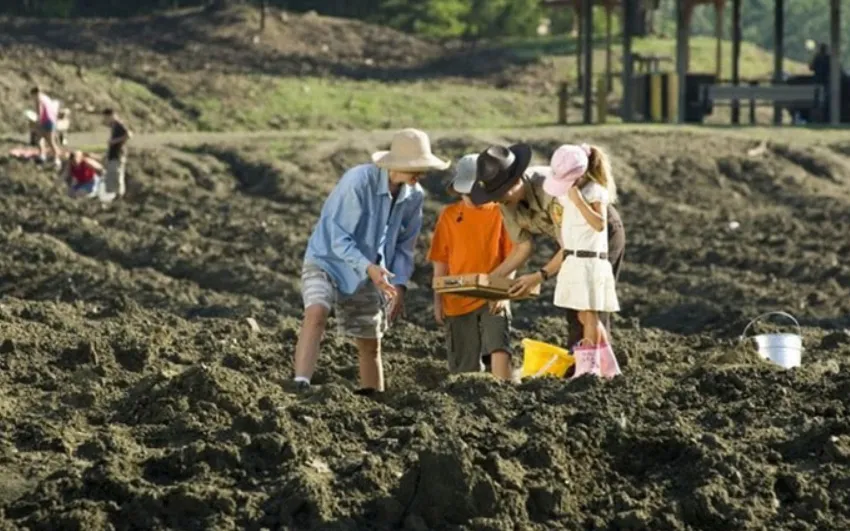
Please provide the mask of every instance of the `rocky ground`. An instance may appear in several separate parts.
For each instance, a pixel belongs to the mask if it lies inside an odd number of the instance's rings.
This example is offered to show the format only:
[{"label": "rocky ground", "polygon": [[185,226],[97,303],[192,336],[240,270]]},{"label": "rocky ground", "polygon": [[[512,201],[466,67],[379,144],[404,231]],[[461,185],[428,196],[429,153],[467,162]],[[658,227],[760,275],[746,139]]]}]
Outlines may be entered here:
[{"label": "rocky ground", "polygon": [[[355,396],[356,353],[332,331],[325,339],[317,389],[301,396],[285,393],[300,316],[298,269],[306,240],[325,197],[342,170],[387,144],[388,135],[348,135],[136,149],[131,156],[127,201],[107,207],[65,198],[49,174],[19,161],[0,161],[0,483],[0,529],[412,529],[651,529],[662,530],[713,529],[840,530],[850,528],[850,363],[848,246],[850,142],[820,141],[772,145],[748,154],[759,142],[722,132],[600,132],[587,138],[613,152],[628,236],[627,261],[618,287],[624,311],[615,319],[614,342],[625,373],[613,382],[536,380],[508,386],[482,376],[447,377],[441,334],[430,318],[430,270],[422,258],[443,197],[438,174],[431,177],[417,274],[408,298],[407,317],[385,341],[388,392],[377,400]],[[750,319],[769,309],[790,311],[802,322],[805,350],[802,368],[785,372],[763,361],[737,339]],[[565,318],[551,303],[552,285],[539,300],[516,305],[515,338],[530,337],[558,343],[565,338]],[[435,152],[456,157],[497,137],[436,135]],[[529,140],[542,162],[560,141],[550,134],[528,132],[501,140]],[[544,245],[537,262],[553,250]]]}]

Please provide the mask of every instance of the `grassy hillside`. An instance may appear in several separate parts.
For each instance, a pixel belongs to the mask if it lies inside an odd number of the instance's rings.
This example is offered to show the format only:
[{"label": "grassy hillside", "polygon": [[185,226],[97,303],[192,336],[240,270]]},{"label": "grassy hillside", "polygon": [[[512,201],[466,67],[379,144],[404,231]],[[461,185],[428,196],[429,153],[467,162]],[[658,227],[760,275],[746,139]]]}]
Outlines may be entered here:
[{"label": "grassy hillside", "polygon": [[[418,39],[387,28],[311,14],[299,15],[273,11],[264,33],[257,35],[257,12],[245,7],[214,12],[195,9],[131,19],[88,19],[71,22],[0,18],[0,68],[5,72],[0,78],[0,133],[23,132],[23,111],[31,105],[27,89],[37,82],[72,110],[75,130],[97,130],[100,126],[96,111],[108,105],[120,109],[137,131],[177,130],[330,129],[395,127],[414,123],[423,127],[474,128],[538,125],[555,121],[557,81],[575,79],[574,38],[521,40],[483,44],[474,50]],[[769,52],[745,44],[741,64],[743,77],[769,77],[772,63]],[[714,71],[714,41],[696,37],[691,50],[692,71]],[[673,55],[672,40],[647,39],[636,42],[637,52]],[[604,51],[600,43],[595,52],[595,72],[604,73]],[[621,70],[619,46],[613,52],[615,72]],[[578,120],[579,100],[575,100],[570,120]],[[804,70],[804,65],[788,61],[788,70]]]}]

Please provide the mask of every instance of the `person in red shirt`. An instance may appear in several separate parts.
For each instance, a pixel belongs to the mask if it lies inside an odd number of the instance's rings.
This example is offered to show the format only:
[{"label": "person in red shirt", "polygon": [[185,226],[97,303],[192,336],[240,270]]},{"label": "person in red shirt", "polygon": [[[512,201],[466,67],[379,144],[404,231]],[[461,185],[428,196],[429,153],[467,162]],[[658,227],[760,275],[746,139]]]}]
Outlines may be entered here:
[{"label": "person in red shirt", "polygon": [[[449,191],[461,196],[461,200],[446,207],[439,216],[428,257],[433,263],[435,276],[489,273],[505,260],[512,249],[512,243],[504,226],[500,207],[494,203],[476,206],[470,202],[468,195],[475,180],[477,155],[472,154],[460,159]],[[507,300],[488,304],[485,300],[449,294],[443,295],[434,293],[434,312],[437,323],[446,327],[448,369],[453,373],[479,372],[483,369],[482,356],[490,358],[492,373],[498,378],[510,380],[512,376],[510,337],[510,310]]]},{"label": "person in red shirt", "polygon": [[64,168],[62,178],[69,188],[68,192],[71,197],[91,197],[96,196],[103,172],[103,167],[99,162],[91,157],[87,156],[81,151],[74,151],[69,155],[67,163]]}]

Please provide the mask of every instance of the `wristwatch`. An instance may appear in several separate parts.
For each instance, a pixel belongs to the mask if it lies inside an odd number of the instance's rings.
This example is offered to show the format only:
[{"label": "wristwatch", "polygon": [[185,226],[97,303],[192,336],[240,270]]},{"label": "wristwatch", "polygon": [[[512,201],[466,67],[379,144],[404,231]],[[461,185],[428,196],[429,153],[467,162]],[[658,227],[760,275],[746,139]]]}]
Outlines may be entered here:
[{"label": "wristwatch", "polygon": [[538,272],[540,273],[542,278],[544,282],[548,280],[549,279],[549,275],[544,268],[540,268]]}]

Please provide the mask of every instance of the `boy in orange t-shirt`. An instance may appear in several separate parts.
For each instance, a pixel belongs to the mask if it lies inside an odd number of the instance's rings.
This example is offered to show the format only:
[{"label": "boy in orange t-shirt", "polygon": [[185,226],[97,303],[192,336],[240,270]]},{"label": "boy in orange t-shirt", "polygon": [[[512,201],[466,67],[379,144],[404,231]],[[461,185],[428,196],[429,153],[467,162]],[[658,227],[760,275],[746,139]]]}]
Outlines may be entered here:
[{"label": "boy in orange t-shirt", "polygon": [[[462,200],[446,207],[441,213],[437,223],[428,257],[433,262],[434,276],[488,273],[502,263],[512,249],[512,243],[504,226],[501,211],[495,203],[475,207],[470,201],[468,195],[475,181],[477,154],[463,156],[458,163],[450,189],[461,196]],[[509,331],[510,325],[510,310],[507,300],[489,304],[486,300],[454,295],[442,295],[434,293],[434,309],[436,322],[446,328],[449,371],[453,373],[482,371],[482,356],[490,356],[492,372],[497,377],[508,380],[512,377],[511,355]]]}]

